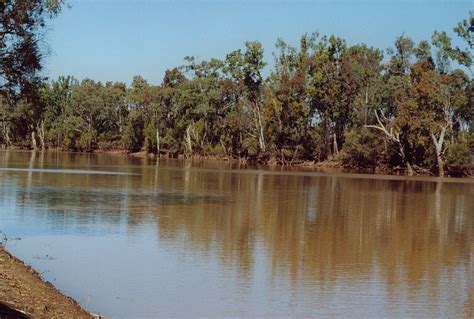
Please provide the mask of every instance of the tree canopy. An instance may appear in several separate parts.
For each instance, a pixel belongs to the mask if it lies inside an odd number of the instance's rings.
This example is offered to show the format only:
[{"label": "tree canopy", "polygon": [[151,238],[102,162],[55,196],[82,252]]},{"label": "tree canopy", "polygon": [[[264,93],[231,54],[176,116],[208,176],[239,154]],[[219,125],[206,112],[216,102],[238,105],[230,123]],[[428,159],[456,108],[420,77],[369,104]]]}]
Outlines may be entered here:
[{"label": "tree canopy", "polygon": [[48,19],[58,14],[63,3],[63,0],[2,0],[0,3],[0,12],[2,12],[0,19],[0,94],[5,98],[17,98],[20,96],[25,96],[30,97],[37,92],[37,88],[41,83],[42,79],[38,73],[42,68],[42,60],[43,54],[41,42],[43,33],[42,31],[45,27]]}]

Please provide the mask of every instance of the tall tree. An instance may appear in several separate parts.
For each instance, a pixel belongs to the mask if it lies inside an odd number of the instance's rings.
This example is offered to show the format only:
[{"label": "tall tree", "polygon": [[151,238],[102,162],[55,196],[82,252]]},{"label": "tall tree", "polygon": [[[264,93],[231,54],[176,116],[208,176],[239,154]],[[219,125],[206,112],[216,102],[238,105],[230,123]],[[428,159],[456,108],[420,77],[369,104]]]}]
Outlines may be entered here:
[{"label": "tall tree", "polygon": [[40,83],[41,79],[38,73],[42,68],[42,58],[44,54],[41,45],[41,40],[42,32],[46,25],[48,19],[58,14],[63,4],[63,0],[1,0],[0,5],[0,94],[8,98],[17,97],[21,94],[29,96],[36,93],[36,89]]},{"label": "tall tree", "polygon": [[[63,4],[63,0],[0,0],[0,117],[3,135],[9,144],[11,140],[9,133],[15,125],[19,127],[28,127],[20,133],[28,135],[29,129],[32,139],[32,146],[36,148],[35,132],[37,123],[32,123],[42,111],[38,100],[38,89],[43,81],[39,73],[42,68],[42,60],[44,53],[42,46],[42,36],[47,20],[58,14]],[[23,115],[29,115],[15,120],[14,115]],[[21,99],[22,103],[15,103]],[[15,121],[24,123],[13,123]],[[22,108],[17,110],[17,106]]]}]

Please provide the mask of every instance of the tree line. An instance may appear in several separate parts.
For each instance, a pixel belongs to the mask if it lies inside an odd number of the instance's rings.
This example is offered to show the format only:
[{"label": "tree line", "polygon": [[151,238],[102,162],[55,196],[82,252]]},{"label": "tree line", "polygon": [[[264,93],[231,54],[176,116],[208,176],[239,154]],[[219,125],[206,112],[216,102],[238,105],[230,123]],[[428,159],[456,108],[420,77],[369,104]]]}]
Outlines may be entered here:
[{"label": "tree line", "polygon": [[291,46],[279,38],[274,52],[275,66],[267,68],[261,43],[254,41],[245,42],[245,48],[230,52],[222,59],[200,60],[187,56],[183,65],[166,71],[161,84],[154,85],[136,75],[130,85],[119,82],[102,83],[89,79],[80,81],[70,76],[62,76],[55,80],[43,81],[28,95],[18,86],[0,91],[0,143],[7,147],[16,146],[33,149],[47,148],[89,152],[100,150],[144,151],[165,157],[212,157],[288,165],[329,161],[353,168],[401,171],[409,174],[465,175],[470,173],[474,146],[473,120],[474,82],[472,76],[474,40],[474,15],[471,11],[468,17],[453,28],[456,46],[448,33],[435,30],[430,41],[415,42],[406,35],[399,35],[390,49],[382,50],[362,44],[350,45],[342,38],[315,33],[302,35],[298,46]]}]

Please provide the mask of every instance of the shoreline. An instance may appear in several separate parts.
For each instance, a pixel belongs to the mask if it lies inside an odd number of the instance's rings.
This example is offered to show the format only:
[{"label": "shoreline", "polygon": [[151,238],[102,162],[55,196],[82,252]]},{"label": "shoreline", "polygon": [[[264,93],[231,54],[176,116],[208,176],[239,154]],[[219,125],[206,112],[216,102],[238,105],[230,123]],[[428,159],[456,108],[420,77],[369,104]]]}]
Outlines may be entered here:
[{"label": "shoreline", "polygon": [[38,272],[28,265],[8,252],[3,246],[0,246],[0,317],[3,317],[3,312],[6,312],[6,318],[21,318],[105,318],[91,314],[86,311],[74,300],[70,297],[66,296],[50,283],[42,279]]},{"label": "shoreline", "polygon": [[[188,157],[182,155],[175,157],[162,156],[158,157],[157,154],[144,151],[135,152],[131,152],[124,150],[97,150],[90,152],[72,151],[57,149],[47,149],[45,150],[37,149],[36,152],[55,152],[87,155],[94,154],[102,154],[127,156],[137,158],[172,160],[184,160],[213,162],[247,166],[246,169],[252,170],[256,167],[260,169],[273,171],[276,167],[283,170],[291,168],[302,169],[301,172],[311,173],[319,172],[316,170],[337,170],[329,173],[339,174],[343,173],[352,175],[357,174],[372,176],[386,176],[398,178],[402,177],[411,178],[429,177],[430,178],[441,178],[435,174],[431,173],[424,169],[412,175],[407,174],[404,168],[397,168],[389,169],[385,167],[364,168],[348,167],[336,160],[330,159],[318,162],[314,161],[306,161],[295,163],[288,163],[284,165],[273,162],[260,162],[255,159],[241,158],[243,159],[214,156],[195,155]],[[458,176],[446,174],[442,179],[474,179],[474,174],[473,167],[470,174]],[[30,152],[34,152],[34,150],[17,147],[12,147],[8,148],[0,148],[0,150],[8,150]],[[292,172],[292,170],[287,171]]]}]

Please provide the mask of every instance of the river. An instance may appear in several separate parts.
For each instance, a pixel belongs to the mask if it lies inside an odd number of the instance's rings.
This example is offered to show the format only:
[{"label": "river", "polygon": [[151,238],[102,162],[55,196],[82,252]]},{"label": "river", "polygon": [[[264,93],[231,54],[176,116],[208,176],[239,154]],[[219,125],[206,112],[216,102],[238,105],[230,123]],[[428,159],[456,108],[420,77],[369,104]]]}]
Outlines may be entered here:
[{"label": "river", "polygon": [[140,158],[122,155],[8,151],[0,153],[0,229],[8,236],[7,249],[39,271],[43,277],[92,312],[104,314],[109,318],[202,317],[244,317],[441,318],[474,318],[474,179],[413,178],[284,170],[247,169],[226,163]]}]

